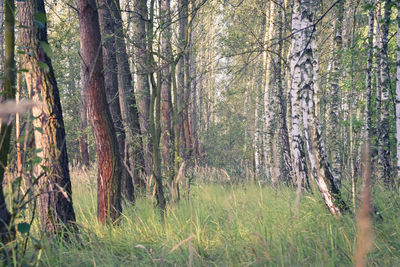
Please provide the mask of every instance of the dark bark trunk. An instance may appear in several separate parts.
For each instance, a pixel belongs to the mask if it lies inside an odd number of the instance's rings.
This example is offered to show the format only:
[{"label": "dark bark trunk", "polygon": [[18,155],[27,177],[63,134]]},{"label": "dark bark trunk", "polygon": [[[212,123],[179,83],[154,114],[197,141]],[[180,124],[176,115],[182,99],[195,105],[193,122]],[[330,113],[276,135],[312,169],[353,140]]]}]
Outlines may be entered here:
[{"label": "dark bark trunk", "polygon": [[[16,65],[14,56],[15,42],[15,36],[14,32],[15,26],[15,16],[14,18],[15,9],[14,0],[6,0],[5,2],[4,39],[5,43],[4,46],[5,50],[4,65],[4,91],[0,89],[5,99],[15,99],[16,70]],[[12,124],[11,124],[2,120],[0,128],[0,140],[3,140],[0,144],[0,212],[0,241],[5,244],[14,237],[9,235],[9,226],[11,220],[11,216],[7,208],[2,186],[4,177],[5,169],[8,163],[8,156],[11,136]]]},{"label": "dark bark trunk", "polygon": [[162,119],[161,123],[162,129],[162,152],[163,164],[166,175],[171,182],[174,176],[174,162],[173,164],[174,147],[173,143],[174,139],[174,135],[171,122],[172,112],[172,95],[171,97],[172,82],[170,66],[173,61],[171,42],[171,31],[170,27],[171,23],[170,4],[170,0],[160,0],[162,28],[163,28],[161,43],[161,53],[166,60],[162,61],[161,72],[162,77],[161,81]]},{"label": "dark bark trunk", "polygon": [[134,38],[135,48],[135,63],[137,76],[136,89],[136,98],[138,106],[140,128],[142,136],[143,152],[145,163],[145,171],[148,178],[152,173],[152,145],[150,132],[149,119],[150,91],[150,87],[148,75],[150,71],[148,64],[148,54],[146,40],[146,26],[145,24],[148,17],[147,4],[147,0],[134,0],[134,10],[133,14],[134,21],[133,25],[135,34]]},{"label": "dark bark trunk", "polygon": [[[121,182],[126,186],[133,187],[132,183],[128,184],[126,183],[132,179],[123,163],[127,161],[125,157],[125,131],[121,113],[118,81],[118,69],[116,53],[115,30],[115,22],[111,10],[116,8],[113,0],[97,0],[98,7],[100,28],[102,38],[103,54],[103,70],[104,76],[106,97],[116,133],[122,166]],[[133,200],[133,195],[127,195],[128,200]],[[129,194],[134,192],[127,192],[121,187],[122,190]],[[128,191],[132,191],[131,187]]]},{"label": "dark bark trunk", "polygon": [[[189,106],[190,108],[188,114],[189,114],[188,119],[189,120],[190,136],[191,153],[195,160],[198,154],[197,127],[197,76],[197,65],[196,67],[197,62],[196,58],[197,56],[197,52],[195,44],[196,33],[194,28],[192,28],[190,34],[190,65],[189,63],[190,71],[189,69],[190,77],[191,82],[188,89],[190,93],[190,98],[189,96],[190,101]],[[192,10],[192,14],[195,5],[195,1],[193,0],[191,2]]]},{"label": "dark bark trunk", "polygon": [[[276,76],[277,93],[278,103],[279,129],[282,157],[280,169],[281,176],[286,183],[291,184],[295,181],[295,172],[291,155],[290,148],[289,135],[287,125],[287,101],[285,92],[283,87],[282,78],[282,60],[281,56],[283,52],[283,44],[281,41],[278,46],[278,56],[276,68],[277,71]],[[278,22],[278,38],[281,39],[283,34],[283,26],[282,9],[281,5],[283,1],[278,1],[278,12],[277,16]]]},{"label": "dark bark trunk", "polygon": [[22,58],[23,68],[28,70],[25,75],[28,91],[34,101],[43,101],[43,106],[33,108],[33,115],[35,118],[33,122],[34,127],[41,130],[35,130],[35,140],[36,148],[42,150],[37,155],[43,159],[41,165],[45,174],[38,182],[38,190],[41,193],[38,200],[39,216],[41,223],[42,230],[51,233],[56,233],[60,234],[63,225],[70,227],[75,223],[75,216],[72,203],[70,178],[68,166],[68,159],[65,141],[65,132],[59,93],[57,83],[54,74],[51,60],[48,54],[47,27],[45,21],[43,21],[43,27],[34,22],[35,14],[40,13],[45,14],[45,9],[43,0],[29,0],[27,1],[18,3],[19,19],[21,26],[19,33],[21,44],[26,50]]},{"label": "dark bark trunk", "polygon": [[[131,167],[133,170],[133,177],[127,176],[125,180],[123,180],[122,193],[128,201],[134,201],[134,192],[133,181],[137,187],[143,189],[144,183],[140,176],[144,169],[144,160],[142,152],[142,144],[140,136],[140,129],[139,118],[134,91],[133,81],[128,60],[124,35],[119,0],[115,0],[111,2],[115,5],[110,7],[115,26],[114,32],[115,32],[116,55],[118,68],[118,78],[119,96],[122,119],[125,127],[126,137],[126,149],[130,150],[125,152],[131,159]],[[125,162],[128,166],[128,161],[126,157]]]},{"label": "dark bark trunk", "polygon": [[92,127],[96,145],[98,158],[98,219],[101,223],[105,223],[109,220],[114,221],[119,217],[121,210],[121,199],[120,180],[122,169],[115,131],[106,99],[103,71],[103,67],[100,30],[96,2],[93,0],[77,0],[77,6],[79,13],[82,61],[85,66],[83,78],[89,87],[84,88],[85,99],[87,104],[90,121]]},{"label": "dark bark trunk", "polygon": [[[163,188],[161,168],[160,146],[161,128],[161,86],[161,70],[158,70],[157,75],[157,82],[155,79],[153,70],[148,74],[152,85],[150,107],[150,127],[153,149],[152,157],[153,163],[153,175],[155,179],[157,204],[161,211],[162,220],[164,220],[164,214],[166,203]],[[153,33],[154,26],[154,22],[155,0],[150,1],[150,8],[148,24],[147,41],[147,52],[148,66],[152,68],[154,62],[153,55],[153,45],[154,31]],[[161,49],[158,45],[158,52],[159,54]]]},{"label": "dark bark trunk", "polygon": [[179,148],[180,154],[179,156],[185,160],[186,153],[185,130],[184,126],[185,120],[185,111],[184,113],[185,105],[185,89],[186,85],[185,72],[185,56],[187,48],[186,36],[188,11],[188,0],[178,0],[179,12],[179,37],[178,44],[181,51],[183,55],[179,59],[177,69],[178,73],[177,86],[177,110],[179,115],[179,119],[178,123],[179,127]]},{"label": "dark bark trunk", "polygon": [[390,78],[389,62],[388,49],[388,40],[390,20],[391,10],[391,0],[386,0],[384,4],[384,19],[381,27],[382,29],[382,36],[381,61],[381,105],[380,119],[379,130],[379,137],[380,143],[379,156],[380,162],[382,166],[382,179],[386,185],[386,186],[390,187],[394,186],[394,180],[392,176],[392,163],[390,155],[390,118],[389,114],[390,100],[389,95],[391,91]]}]

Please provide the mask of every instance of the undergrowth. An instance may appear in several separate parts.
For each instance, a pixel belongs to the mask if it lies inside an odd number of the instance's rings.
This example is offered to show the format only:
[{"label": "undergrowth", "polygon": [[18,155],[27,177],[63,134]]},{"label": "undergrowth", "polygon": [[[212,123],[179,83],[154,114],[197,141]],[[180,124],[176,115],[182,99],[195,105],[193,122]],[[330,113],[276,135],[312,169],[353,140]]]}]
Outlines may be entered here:
[{"label": "undergrowth", "polygon": [[[348,214],[338,218],[333,218],[324,205],[319,194],[306,194],[302,195],[299,211],[295,210],[295,190],[283,186],[277,188],[267,185],[263,186],[249,182],[244,184],[230,185],[195,183],[191,186],[190,197],[185,197],[178,203],[168,205],[164,226],[160,220],[159,213],[150,198],[138,198],[135,206],[126,205],[119,224],[112,227],[100,225],[96,219],[96,176],[94,172],[87,175],[73,171],[73,200],[80,232],[68,242],[43,238],[39,266],[186,266],[191,263],[196,266],[351,266],[355,247],[356,224],[353,214]],[[373,250],[368,257],[369,266],[400,266],[400,222],[398,213],[400,209],[400,197],[396,194],[385,191],[379,186],[375,186],[374,202],[383,217],[382,221],[374,221],[375,235]],[[34,235],[41,236],[37,231]]]}]

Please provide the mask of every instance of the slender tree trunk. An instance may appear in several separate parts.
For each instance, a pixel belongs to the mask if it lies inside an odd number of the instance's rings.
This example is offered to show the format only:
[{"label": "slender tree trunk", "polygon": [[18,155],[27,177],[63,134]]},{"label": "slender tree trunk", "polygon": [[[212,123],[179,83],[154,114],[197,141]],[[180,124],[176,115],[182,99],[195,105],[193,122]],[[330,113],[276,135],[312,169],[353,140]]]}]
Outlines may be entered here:
[{"label": "slender tree trunk", "polygon": [[[304,145],[304,141],[301,132],[301,110],[300,103],[301,99],[302,73],[304,67],[300,66],[300,60],[303,61],[305,46],[303,34],[304,34],[304,26],[300,10],[306,10],[302,3],[298,0],[296,0],[293,8],[292,25],[292,31],[294,34],[292,40],[291,52],[292,58],[290,62],[292,81],[290,93],[291,98],[292,124],[292,150],[296,176],[296,181],[292,182],[295,184],[301,183],[303,188],[308,188],[309,180],[309,176],[306,161],[306,153]],[[313,77],[310,75],[309,79]]]},{"label": "slender tree trunk", "polygon": [[98,7],[100,28],[102,37],[103,53],[103,59],[105,88],[106,96],[114,126],[116,133],[122,166],[121,182],[123,185],[121,189],[128,201],[133,201],[133,188],[132,179],[129,175],[127,168],[122,164],[128,162],[125,151],[125,144],[126,140],[125,129],[122,117],[120,104],[118,72],[118,67],[116,53],[117,48],[115,36],[115,18],[113,17],[112,10],[118,11],[116,6],[114,0],[97,0]]},{"label": "slender tree trunk", "polygon": [[126,47],[119,0],[114,0],[111,4],[111,14],[114,20],[114,30],[115,38],[116,56],[118,71],[118,78],[119,98],[121,114],[126,135],[125,148],[125,154],[124,158],[126,167],[128,167],[128,157],[131,157],[133,172],[134,177],[126,176],[124,180],[122,180],[122,195],[129,201],[134,201],[134,193],[133,180],[137,187],[142,188],[144,187],[144,183],[140,176],[144,169],[144,160],[142,152],[143,148],[140,136],[140,127],[138,110],[134,93],[133,79],[131,74]]},{"label": "slender tree trunk", "polygon": [[271,1],[269,4],[268,17],[265,18],[264,50],[263,61],[265,77],[264,80],[264,93],[263,91],[264,99],[263,103],[264,135],[263,141],[265,160],[266,176],[272,178],[272,145],[273,131],[271,128],[273,112],[271,107],[272,101],[271,101],[273,85],[271,81],[272,75],[272,58],[271,54],[268,50],[273,49],[268,47],[271,42],[274,27],[275,7],[275,3]]},{"label": "slender tree trunk", "polygon": [[[0,91],[3,93],[5,99],[15,99],[16,70],[15,55],[14,51],[15,49],[15,19],[14,15],[15,11],[15,5],[13,0],[5,0],[4,3],[5,18],[4,23],[4,47],[5,51],[4,64],[4,91]],[[11,216],[7,208],[3,190],[3,184],[5,169],[8,164],[8,157],[10,144],[12,125],[9,121],[1,121],[0,130],[0,186],[0,221],[1,219],[0,228],[0,240],[4,245],[14,237],[10,235],[11,231],[9,231]],[[1,5],[3,6],[3,1],[1,1]]]},{"label": "slender tree trunk", "polygon": [[140,128],[142,136],[143,150],[145,165],[145,173],[149,178],[152,173],[152,145],[149,121],[150,115],[149,104],[150,106],[150,87],[148,73],[150,72],[147,57],[148,53],[146,41],[147,36],[146,33],[146,27],[145,23],[148,18],[147,4],[147,0],[135,0],[134,3],[133,18],[136,23],[133,23],[134,31],[135,56],[136,62],[135,64],[137,76],[136,83],[136,98],[138,107]]},{"label": "slender tree trunk", "polygon": [[[15,119],[15,126],[16,124],[15,131],[16,140],[17,166],[17,175],[18,177],[22,177],[22,170],[23,166],[22,159],[22,151],[20,138],[22,137],[21,134],[21,114],[17,112]],[[18,72],[20,73],[17,73],[17,79],[16,84],[17,82],[16,89],[16,103],[18,104],[20,101],[22,89],[22,73]]]},{"label": "slender tree trunk", "polygon": [[[79,139],[80,149],[82,164],[83,166],[87,167],[90,165],[89,152],[88,146],[87,135],[85,131],[87,127],[87,105],[86,105],[84,92],[85,91],[81,90],[81,126],[80,124],[81,131],[81,135]],[[81,87],[83,88],[87,88],[87,85],[84,84],[84,80],[82,78],[84,74],[84,66],[82,62],[81,65]]]},{"label": "slender tree trunk", "polygon": [[292,47],[292,59],[291,63],[292,71],[292,99],[293,97],[293,91],[297,93],[297,100],[301,103],[303,114],[303,121],[305,133],[305,138],[312,172],[325,203],[331,213],[335,216],[339,215],[344,211],[348,209],[341,196],[340,192],[335,183],[323,147],[317,119],[315,115],[314,96],[313,61],[314,63],[313,54],[312,36],[315,29],[313,26],[313,1],[305,2],[296,0],[293,11],[292,28],[294,30],[301,26],[302,30],[294,35],[294,44]]},{"label": "slender tree trunk", "polygon": [[[150,3],[149,17],[147,29],[147,44],[148,54],[147,52],[148,66],[150,67],[149,78],[152,86],[150,104],[150,130],[152,141],[152,145],[153,151],[152,155],[153,165],[153,176],[155,180],[155,193],[158,207],[160,208],[162,219],[164,221],[164,213],[166,205],[164,194],[162,179],[161,160],[160,149],[161,127],[161,80],[162,78],[160,69],[157,70],[157,80],[154,76],[153,66],[155,65],[153,54],[154,26],[155,4],[155,0],[151,0]],[[157,45],[157,53],[160,54],[161,50],[160,44]]]},{"label": "slender tree trunk", "polygon": [[183,103],[183,107],[182,112],[183,120],[182,125],[183,129],[184,145],[185,149],[182,157],[186,160],[191,159],[192,155],[192,147],[190,133],[189,117],[190,103],[191,87],[192,79],[190,70],[191,60],[190,45],[191,47],[191,34],[192,30],[191,23],[189,25],[189,21],[191,18],[191,4],[188,2],[191,0],[183,0],[183,14],[185,22],[185,49],[183,54],[184,60],[184,80]]},{"label": "slender tree trunk", "polygon": [[380,27],[380,22],[382,18],[381,13],[381,2],[376,0],[375,5],[375,10],[376,14],[375,27],[376,49],[375,58],[375,76],[376,86],[375,99],[376,97],[375,106],[376,121],[375,123],[376,127],[370,129],[372,133],[371,137],[375,136],[377,138],[373,138],[370,140],[374,140],[371,151],[372,157],[372,167],[377,177],[382,177],[382,170],[378,165],[380,162],[379,158],[380,150],[381,142],[380,144],[379,131],[380,120],[381,108],[381,93],[382,89],[381,80],[381,65],[382,37],[382,33]]},{"label": "slender tree trunk", "polygon": [[[0,73],[4,73],[4,33],[5,31],[4,30],[4,0],[0,0],[0,25],[2,25],[3,27],[1,27],[0,32]],[[4,80],[2,79],[0,79],[0,92],[3,92],[4,88]],[[0,99],[1,101],[1,97]]]},{"label": "slender tree trunk", "polygon": [[171,94],[172,86],[172,80],[170,66],[173,59],[171,41],[172,36],[171,27],[170,0],[160,0],[161,20],[163,30],[161,40],[161,52],[165,60],[162,61],[161,72],[162,77],[161,79],[162,121],[162,154],[164,169],[169,181],[172,181],[174,176],[174,165],[173,161],[174,155],[174,135],[171,117],[172,117],[172,98]]},{"label": "slender tree trunk", "polygon": [[[260,102],[260,90],[257,89],[259,88],[254,80],[256,79],[255,76],[256,71],[252,70],[252,78],[253,76],[252,83],[250,90],[251,89],[254,95],[254,132],[252,136],[253,140],[254,156],[254,171],[255,179],[258,181],[260,177],[261,169],[261,162],[260,157],[261,159],[260,153],[261,149],[260,144],[261,144],[260,139],[261,137],[260,132],[260,128],[261,126],[259,122],[260,120],[259,110]],[[272,148],[271,151],[272,153]]]},{"label": "slender tree trunk", "polygon": [[[373,7],[374,7],[375,0],[366,0],[366,3],[369,3],[371,7],[368,11],[368,53],[366,75],[366,101],[365,116],[366,118],[364,139],[368,141],[368,146],[370,146],[370,141],[373,135],[372,128],[372,76],[373,58],[374,42],[373,44],[374,32],[374,11]],[[356,192],[355,187],[355,182],[354,181],[353,192],[353,202],[354,210],[356,207],[356,201],[355,196]],[[369,161],[370,163],[370,159],[366,159]]]},{"label": "slender tree trunk", "polygon": [[75,221],[75,214],[73,209],[71,193],[71,185],[69,172],[67,151],[65,141],[65,132],[59,93],[50,57],[50,49],[48,45],[46,21],[42,22],[44,26],[38,26],[34,21],[35,17],[38,12],[45,14],[45,8],[43,0],[30,0],[18,3],[18,9],[19,21],[22,26],[19,31],[19,35],[22,47],[26,49],[26,54],[22,54],[22,68],[29,70],[25,74],[26,84],[31,96],[34,101],[44,101],[42,106],[34,107],[32,112],[35,118],[33,122],[34,128],[42,130],[35,130],[35,140],[36,148],[42,150],[37,155],[42,158],[41,166],[44,166],[45,175],[38,182],[38,189],[41,193],[38,200],[39,216],[41,223],[42,230],[51,233],[61,233],[61,229],[64,224],[69,227],[72,227]]},{"label": "slender tree trunk", "polygon": [[[190,39],[190,65],[189,63],[190,69],[189,74],[191,82],[188,90],[190,90],[189,105],[190,109],[189,110],[189,127],[191,150],[192,156],[197,160],[198,152],[198,148],[197,121],[197,59],[196,38],[196,32],[193,26],[189,34],[191,34]],[[195,1],[191,0],[191,7],[192,13],[195,7]],[[194,14],[192,14],[192,18],[193,19]]]},{"label": "slender tree trunk", "polygon": [[[283,43],[279,41],[278,48],[278,57],[276,65],[276,82],[277,90],[278,108],[278,112],[279,136],[280,140],[282,157],[280,169],[281,176],[286,183],[292,183],[295,179],[295,171],[293,166],[291,153],[290,148],[289,135],[287,125],[287,102],[286,95],[285,91],[283,87],[282,76],[282,69]],[[277,15],[278,27],[278,37],[280,41],[282,39],[283,31],[282,8],[283,1],[281,0],[278,3],[278,11]]]},{"label": "slender tree trunk", "polygon": [[[113,0],[98,0],[100,27],[102,36],[103,50],[104,74],[106,94],[114,126],[117,131],[117,137],[121,161],[122,161],[121,191],[123,195],[128,201],[133,202],[134,198],[133,186],[133,182],[128,171],[129,166],[128,151],[124,151],[127,149],[125,127],[126,129],[127,110],[126,106],[128,99],[123,98],[123,92],[120,69],[121,69],[125,72],[129,72],[129,64],[126,71],[121,66],[119,66],[117,59],[119,53],[116,51],[123,51],[127,48],[121,47],[121,40],[117,40],[116,31],[122,31],[122,29],[117,28],[117,21],[120,21],[119,5]],[[123,119],[122,108],[125,108],[124,112],[125,122]],[[120,65],[124,63],[120,61]]]},{"label": "slender tree trunk", "polygon": [[121,210],[121,197],[120,180],[122,169],[115,131],[113,125],[110,112],[107,104],[105,91],[104,78],[102,73],[103,67],[100,29],[96,4],[94,0],[77,0],[77,6],[79,13],[82,61],[85,66],[83,78],[88,86],[85,90],[85,99],[87,104],[89,117],[96,143],[98,159],[98,219],[101,223],[105,223],[109,220],[114,221],[119,217]]},{"label": "slender tree trunk", "polygon": [[334,49],[332,57],[332,64],[331,62],[332,69],[330,73],[331,78],[330,101],[330,109],[328,121],[328,137],[330,141],[329,143],[330,153],[330,159],[332,163],[332,169],[335,179],[335,184],[336,182],[339,186],[341,182],[341,159],[340,152],[341,138],[338,130],[340,126],[339,123],[339,98],[340,94],[339,92],[340,88],[339,81],[341,77],[341,55],[340,55],[343,45],[343,40],[342,36],[343,32],[343,26],[344,4],[345,0],[340,0],[335,7],[335,16],[336,18],[334,28],[334,37],[333,41],[334,45]]},{"label": "slender tree trunk", "polygon": [[389,98],[390,88],[388,58],[388,38],[390,21],[391,9],[391,0],[386,0],[384,4],[384,19],[381,27],[382,29],[382,34],[381,63],[381,83],[382,87],[381,94],[381,115],[379,128],[380,130],[379,138],[380,140],[380,154],[379,158],[383,169],[382,174],[382,179],[387,186],[393,186],[392,171],[391,165],[390,150],[390,123],[389,112],[390,102]]},{"label": "slender tree trunk", "polygon": [[185,125],[186,121],[185,115],[185,111],[187,103],[185,101],[185,92],[187,84],[187,77],[185,77],[185,67],[189,62],[185,61],[188,59],[187,37],[188,7],[188,0],[178,0],[179,12],[179,34],[178,39],[180,49],[183,55],[179,60],[178,65],[178,105],[180,132],[180,137],[179,144],[181,156],[185,161],[186,159],[187,151],[186,142]]}]

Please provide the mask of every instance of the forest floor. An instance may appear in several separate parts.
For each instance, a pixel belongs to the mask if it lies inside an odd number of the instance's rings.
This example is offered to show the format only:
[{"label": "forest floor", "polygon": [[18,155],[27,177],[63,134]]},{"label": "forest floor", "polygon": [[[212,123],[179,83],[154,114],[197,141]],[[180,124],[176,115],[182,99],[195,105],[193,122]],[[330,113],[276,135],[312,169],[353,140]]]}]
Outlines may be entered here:
[{"label": "forest floor", "polygon": [[[296,191],[283,186],[278,188],[250,183],[234,185],[195,183],[191,188],[189,200],[185,197],[178,203],[168,206],[164,226],[161,221],[158,210],[153,208],[152,200],[144,198],[138,199],[135,206],[126,205],[120,223],[112,228],[100,225],[96,219],[96,174],[92,171],[87,175],[74,171],[73,176],[73,198],[77,220],[80,230],[78,237],[68,242],[42,239],[42,247],[39,266],[190,266],[232,266],[351,266],[356,243],[356,223],[352,213],[338,218],[332,217],[324,205],[318,193],[302,195],[299,212],[295,208]],[[383,217],[383,221],[374,221],[374,242],[372,251],[368,257],[369,266],[400,266],[400,197],[395,193],[386,192],[379,186],[375,186],[374,202]]]}]

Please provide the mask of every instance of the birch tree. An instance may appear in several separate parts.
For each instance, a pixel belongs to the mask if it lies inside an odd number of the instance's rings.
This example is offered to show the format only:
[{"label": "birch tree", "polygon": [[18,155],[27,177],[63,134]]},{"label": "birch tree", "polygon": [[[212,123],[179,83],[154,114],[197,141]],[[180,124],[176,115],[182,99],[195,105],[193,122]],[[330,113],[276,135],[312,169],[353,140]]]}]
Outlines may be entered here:
[{"label": "birch tree", "polygon": [[[304,134],[307,146],[307,152],[311,167],[312,174],[317,184],[324,201],[330,212],[335,216],[339,215],[348,209],[342,198],[339,190],[335,183],[322,143],[318,120],[315,115],[314,94],[314,74],[313,67],[314,63],[313,54],[313,34],[315,30],[315,26],[313,23],[313,9],[316,2],[296,0],[294,5],[292,21],[292,30],[295,34],[293,39],[291,64],[292,76],[292,87],[291,92],[293,100],[297,101],[297,105],[301,105],[300,110],[303,116]],[[295,113],[291,115],[300,117],[300,114]],[[294,134],[300,135],[299,132],[294,131]],[[293,136],[293,143],[295,140],[295,136]],[[294,106],[298,111],[299,107]],[[298,126],[293,124],[293,128]]]},{"label": "birch tree", "polygon": [[343,30],[344,0],[340,0],[335,6],[335,13],[334,34],[333,38],[334,48],[332,55],[331,71],[330,73],[331,77],[330,98],[329,102],[330,106],[329,118],[328,122],[329,142],[330,157],[332,164],[332,169],[336,183],[340,185],[341,179],[341,174],[340,139],[339,122],[340,116],[339,118],[340,87],[339,82],[341,75],[341,52],[343,45]]},{"label": "birch tree", "polygon": [[305,66],[300,66],[300,61],[307,62],[303,54],[306,50],[305,46],[309,40],[310,36],[304,34],[304,28],[308,26],[312,23],[311,18],[306,18],[302,19],[302,15],[303,10],[308,11],[309,7],[304,7],[313,3],[304,3],[299,0],[294,1],[292,20],[292,29],[293,35],[291,49],[291,59],[290,63],[291,77],[291,88],[290,92],[291,102],[292,127],[291,131],[292,139],[292,150],[296,176],[295,184],[301,184],[303,188],[308,188],[309,176],[306,160],[306,152],[303,137],[301,131],[301,121],[302,117],[300,104],[302,92],[300,91],[302,86],[303,73]]}]

